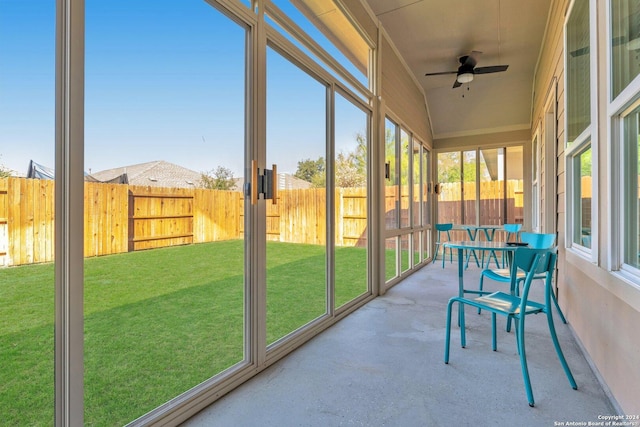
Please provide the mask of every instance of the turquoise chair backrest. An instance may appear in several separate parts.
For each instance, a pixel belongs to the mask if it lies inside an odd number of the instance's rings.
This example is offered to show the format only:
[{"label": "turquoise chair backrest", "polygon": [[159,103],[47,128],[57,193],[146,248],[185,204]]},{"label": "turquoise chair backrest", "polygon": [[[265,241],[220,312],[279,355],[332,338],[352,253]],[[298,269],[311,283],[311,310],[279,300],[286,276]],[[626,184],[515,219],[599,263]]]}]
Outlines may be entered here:
[{"label": "turquoise chair backrest", "polygon": [[506,233],[505,241],[509,242],[511,240],[511,236],[514,235],[515,237],[515,241],[519,241],[518,240],[519,233],[522,227],[522,224],[505,224],[504,223],[503,228]]},{"label": "turquoise chair backrest", "polygon": [[[555,250],[535,249],[524,247],[520,247],[515,251],[511,275],[511,284],[512,288],[516,286],[517,276],[515,272],[519,269],[524,271],[526,275],[524,286],[520,295],[522,300],[521,309],[524,310],[526,305],[531,284],[533,279],[537,277],[545,277],[545,292],[549,292],[550,287],[550,283],[555,266],[557,256]],[[539,276],[544,273],[546,276]]]},{"label": "turquoise chair backrest", "polygon": [[[524,247],[518,247],[515,252],[512,267],[512,268],[519,269],[527,273],[532,270],[535,276],[536,275],[553,270],[556,256],[554,251],[546,249],[539,249]],[[517,276],[512,274],[512,280],[516,280]]]},{"label": "turquoise chair backrest", "polygon": [[447,231],[452,230],[453,226],[453,224],[451,223],[439,223],[441,224],[436,224],[435,227],[437,231]]},{"label": "turquoise chair backrest", "polygon": [[520,231],[522,227],[522,224],[504,224],[503,227],[506,232],[511,233],[516,233]]},{"label": "turquoise chair backrest", "polygon": [[435,228],[437,231],[436,241],[437,245],[441,241],[440,236],[440,232],[446,232],[447,238],[447,240],[451,240],[450,232],[453,228],[453,224],[451,223],[440,223],[435,225]]},{"label": "turquoise chair backrest", "polygon": [[527,243],[530,248],[537,249],[549,249],[553,247],[555,241],[556,235],[551,233],[550,234],[522,232],[520,238],[523,243]]}]

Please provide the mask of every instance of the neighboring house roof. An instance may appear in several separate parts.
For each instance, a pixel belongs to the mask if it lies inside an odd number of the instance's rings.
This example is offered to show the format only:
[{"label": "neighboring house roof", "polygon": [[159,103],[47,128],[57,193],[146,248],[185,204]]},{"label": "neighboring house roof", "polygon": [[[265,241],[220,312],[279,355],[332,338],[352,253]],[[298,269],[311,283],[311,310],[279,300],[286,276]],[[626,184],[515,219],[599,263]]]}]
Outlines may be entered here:
[{"label": "neighboring house roof", "polygon": [[[305,189],[312,188],[312,183],[301,179],[294,176],[289,173],[278,173],[278,190]],[[241,191],[244,187],[244,178],[234,178],[235,182],[235,186],[231,189],[237,191]]]},{"label": "neighboring house roof", "polygon": [[296,177],[288,173],[278,173],[278,189],[307,189],[312,187],[312,184],[309,182]]},{"label": "neighboring house roof", "polygon": [[98,181],[103,182],[108,182],[122,176],[126,176],[128,184],[145,186],[175,188],[196,188],[201,186],[201,173],[164,161],[149,162],[110,169],[92,173],[91,176]]},{"label": "neighboring house roof", "polygon": [[[198,188],[202,186],[201,178],[202,174],[175,164],[164,161],[153,161],[149,162],[109,169],[85,175],[85,181],[95,182],[124,184],[170,188]],[[287,173],[278,173],[278,189],[304,189],[311,188],[312,184]],[[54,173],[52,169],[31,161],[30,163],[27,178],[54,179]],[[245,181],[241,178],[234,178],[235,184],[232,190],[241,191]]]}]

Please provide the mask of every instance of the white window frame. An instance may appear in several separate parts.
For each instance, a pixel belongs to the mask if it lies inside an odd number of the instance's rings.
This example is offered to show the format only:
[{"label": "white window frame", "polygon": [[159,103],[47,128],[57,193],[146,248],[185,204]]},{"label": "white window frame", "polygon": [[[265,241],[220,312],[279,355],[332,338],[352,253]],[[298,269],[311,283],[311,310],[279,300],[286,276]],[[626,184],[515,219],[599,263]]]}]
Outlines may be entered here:
[{"label": "white window frame", "polygon": [[[418,208],[421,212],[417,223],[413,221],[415,207],[413,202],[414,192],[414,171],[417,166],[420,170],[420,182],[429,183],[430,177],[423,176],[422,161],[424,152],[433,152],[423,143],[423,139],[416,135],[409,126],[390,110],[385,110],[384,115],[384,135],[386,136],[387,125],[392,125],[394,130],[395,173],[400,187],[402,183],[402,175],[403,133],[407,135],[408,149],[407,175],[408,187],[406,196],[409,201],[408,211],[409,219],[408,224],[402,224],[402,198],[404,193],[399,193],[400,197],[397,201],[400,206],[396,223],[393,228],[386,228],[386,224],[384,224],[383,238],[386,244],[390,239],[396,238],[396,255],[395,260],[396,264],[395,275],[387,280],[385,276],[386,272],[386,266],[382,277],[385,277],[383,292],[391,288],[401,280],[415,271],[416,267],[429,263],[433,258],[422,258],[422,252],[418,263],[414,262],[414,251],[424,251],[423,239],[416,240],[416,236],[422,233],[430,233],[432,225],[422,223],[423,196],[421,194]],[[402,239],[407,236],[409,244],[409,256],[407,268],[402,269],[402,255],[401,251]],[[414,141],[420,145],[420,157],[419,164],[415,165],[412,152]],[[381,155],[386,163],[386,152]],[[383,188],[383,199],[385,190],[386,184]],[[431,255],[433,247],[428,251]],[[431,247],[434,244],[430,241]],[[432,209],[431,205],[427,208]]]},{"label": "white window frame", "polygon": [[[640,104],[640,74],[629,83],[625,89],[612,100],[612,89],[611,84],[607,84],[608,113],[607,128],[607,135],[610,135],[611,142],[608,146],[610,194],[610,198],[607,202],[607,214],[610,219],[608,232],[611,237],[609,256],[606,261],[608,270],[616,273],[629,284],[640,290],[640,269],[624,264],[624,246],[625,240],[624,209],[619,209],[625,197],[623,181],[625,172],[622,161],[623,157],[624,118]],[[612,69],[612,48],[608,41],[612,38],[611,17],[611,0],[606,1],[606,51],[607,65],[606,70],[607,82],[611,82],[613,76]]]},{"label": "white window frame", "polygon": [[538,123],[532,142],[532,193],[531,197],[532,203],[532,228],[533,232],[540,232],[541,228],[541,218],[540,193],[541,195],[540,186],[541,179],[540,178],[541,173],[540,168],[540,149],[541,125]]},{"label": "white window frame", "polygon": [[554,77],[549,88],[544,108],[544,112],[543,119],[540,125],[539,134],[539,147],[540,151],[539,156],[540,166],[539,166],[541,189],[541,196],[544,202],[541,206],[542,211],[540,227],[541,232],[550,233],[557,233],[557,148],[558,139],[557,134],[557,79]]},{"label": "white window frame", "polygon": [[[619,166],[611,170],[617,170],[615,180],[615,189],[618,200],[619,206],[621,206],[625,198],[624,177],[626,173],[623,157],[625,155],[623,147],[626,143],[623,139],[625,134],[624,127],[624,119],[640,107],[640,97],[637,97],[629,106],[618,114],[613,120],[615,124],[615,149],[616,153],[612,161]],[[624,259],[625,236],[628,234],[626,230],[626,224],[625,209],[618,209],[618,215],[614,216],[618,223],[617,240],[615,248],[616,254],[616,263],[613,269],[619,270],[622,275],[636,284],[640,285],[640,269],[625,263]]]},{"label": "white window frame", "polygon": [[[599,219],[598,208],[599,204],[598,185],[598,126],[597,113],[598,109],[597,100],[598,75],[597,70],[597,10],[596,6],[597,0],[589,0],[590,66],[590,123],[569,147],[566,130],[565,132],[565,153],[566,187],[565,248],[594,263],[598,262]],[[574,164],[576,157],[590,146],[592,151],[592,202],[591,216],[592,220],[591,235],[591,249],[574,242],[573,238],[575,230],[574,217],[575,211],[574,207],[576,187],[574,179],[575,171]],[[567,13],[564,25],[564,41],[565,63],[568,52],[567,46],[566,29],[576,0],[573,0]],[[568,129],[567,99],[565,95],[565,130]],[[564,76],[565,89],[568,86],[568,76],[566,72]]]}]

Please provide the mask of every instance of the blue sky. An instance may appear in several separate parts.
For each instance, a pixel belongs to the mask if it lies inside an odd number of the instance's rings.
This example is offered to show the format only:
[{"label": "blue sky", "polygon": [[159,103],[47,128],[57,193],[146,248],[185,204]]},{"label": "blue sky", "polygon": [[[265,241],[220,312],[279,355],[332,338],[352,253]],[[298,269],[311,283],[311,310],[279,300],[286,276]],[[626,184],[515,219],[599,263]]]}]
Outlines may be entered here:
[{"label": "blue sky", "polygon": [[[166,160],[200,172],[224,166],[232,170],[236,176],[241,175],[244,155],[244,29],[201,0],[86,0],[85,170],[95,171],[156,160]],[[0,164],[24,174],[30,159],[52,168],[54,164],[54,122],[55,0],[0,0]],[[281,172],[294,172],[299,160],[324,156],[324,90],[321,85],[294,67],[273,51],[268,52],[268,163],[277,163]],[[353,126],[344,126],[345,134],[338,136],[338,151],[352,145],[355,132],[364,130],[361,113],[353,116]]]}]

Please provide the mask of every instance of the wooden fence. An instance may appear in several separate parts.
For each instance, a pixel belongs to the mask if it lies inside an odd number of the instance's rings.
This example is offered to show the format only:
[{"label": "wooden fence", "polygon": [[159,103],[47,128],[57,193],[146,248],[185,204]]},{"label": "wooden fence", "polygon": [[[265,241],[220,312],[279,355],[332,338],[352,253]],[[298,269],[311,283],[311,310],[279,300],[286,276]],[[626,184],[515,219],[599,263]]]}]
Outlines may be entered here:
[{"label": "wooden fence", "polygon": [[480,183],[480,200],[476,204],[476,183],[470,183],[441,183],[441,192],[438,199],[438,222],[450,222],[458,224],[471,224],[476,222],[476,208],[480,213],[480,223],[484,225],[499,225],[505,223],[522,223],[524,218],[523,180],[507,180],[505,189],[505,181],[489,181]]},{"label": "wooden fence", "polygon": [[[198,189],[161,188],[85,182],[84,234],[84,252],[87,257],[177,245],[243,238],[244,233],[244,198],[241,192]],[[0,267],[53,261],[54,257],[54,181],[20,178],[0,178]],[[267,201],[267,239],[274,241],[316,244],[326,244],[326,189],[279,190],[277,204]],[[336,190],[334,222],[336,226],[335,245],[340,246],[365,246],[367,229],[367,201],[365,188],[345,188]],[[484,224],[501,224],[506,204],[508,222],[518,222],[523,215],[522,181],[508,181],[505,203],[503,182],[481,183],[481,217]],[[475,185],[442,184],[443,190],[439,196],[439,221],[448,218],[453,222],[461,223],[461,195],[464,190],[466,216],[472,215],[475,221]],[[385,212],[387,227],[394,228],[399,221],[403,227],[410,223],[408,189],[395,186],[385,188]],[[590,184],[583,179],[583,197],[590,197]],[[412,203],[417,209],[419,197]],[[415,194],[426,189],[415,188]]]},{"label": "wooden fence", "polygon": [[[241,192],[198,189],[161,188],[85,182],[84,219],[84,254],[88,257],[170,246],[241,238],[244,234],[244,198]],[[54,181],[20,178],[0,179],[0,267],[54,261]],[[317,244],[326,244],[326,189],[308,189],[303,190],[279,190],[277,204],[267,201],[267,239],[276,241]],[[367,214],[366,192],[364,188],[336,189],[336,229],[335,244],[339,246],[366,246]]]},{"label": "wooden fence", "polygon": [[[0,180],[0,265],[14,265],[45,262],[53,259],[54,241],[54,181],[7,178]],[[15,258],[19,262],[12,262]]]}]

